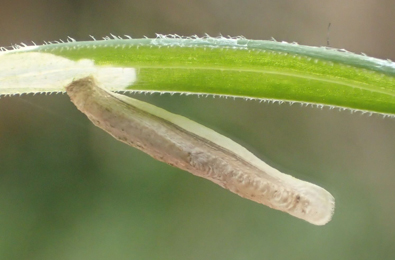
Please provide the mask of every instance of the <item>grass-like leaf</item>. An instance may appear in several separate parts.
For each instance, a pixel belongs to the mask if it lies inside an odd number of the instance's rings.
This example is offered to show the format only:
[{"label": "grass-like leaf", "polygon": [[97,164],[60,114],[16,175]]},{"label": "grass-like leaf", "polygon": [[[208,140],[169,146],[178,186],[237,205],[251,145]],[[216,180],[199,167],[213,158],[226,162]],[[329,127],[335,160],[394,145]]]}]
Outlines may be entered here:
[{"label": "grass-like leaf", "polygon": [[[388,114],[395,114],[395,64],[390,61],[377,59],[340,50],[323,47],[312,47],[280,42],[249,40],[242,38],[180,37],[159,35],[156,39],[109,39],[100,41],[78,42],[73,41],[27,47],[15,46],[15,50],[6,50],[0,53],[0,94],[14,94],[44,92],[63,91],[66,84],[77,78],[91,74],[93,70],[100,67],[111,68],[134,68],[135,79],[128,84],[112,86],[113,90],[206,94],[292,102],[298,102],[339,107]],[[73,62],[65,67],[53,67],[60,63],[54,60],[44,65],[46,59],[39,56],[47,53],[74,61],[88,60],[95,64],[92,70],[84,71]],[[109,76],[107,85],[111,86],[112,76]],[[29,53],[39,53],[35,56],[27,55]]]}]

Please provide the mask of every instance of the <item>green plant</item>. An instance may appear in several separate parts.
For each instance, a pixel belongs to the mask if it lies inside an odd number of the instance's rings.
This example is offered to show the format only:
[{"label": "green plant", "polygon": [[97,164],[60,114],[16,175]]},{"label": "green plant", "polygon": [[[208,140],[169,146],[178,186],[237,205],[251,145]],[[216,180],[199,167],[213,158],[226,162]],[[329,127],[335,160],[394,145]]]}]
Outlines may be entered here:
[{"label": "green plant", "polygon": [[[92,69],[105,67],[134,68],[137,76],[136,80],[125,85],[114,86],[109,78],[107,83],[112,90],[172,93],[205,94],[267,100],[275,102],[298,102],[320,106],[331,106],[391,115],[395,113],[395,66],[393,62],[350,53],[346,51],[321,47],[312,47],[280,42],[248,40],[243,38],[181,37],[173,35],[159,35],[154,39],[120,39],[115,36],[102,41],[76,42],[70,38],[68,42],[49,43],[41,46],[14,46],[14,50],[1,52],[0,94],[13,94],[64,91],[64,87],[74,78],[92,74],[92,71],[83,71],[86,64],[69,63],[55,71],[51,69],[60,59],[64,61],[87,59],[91,61]],[[50,54],[58,60],[40,58],[45,54]],[[36,52],[39,56],[23,56]],[[48,85],[43,86],[45,79]]]}]

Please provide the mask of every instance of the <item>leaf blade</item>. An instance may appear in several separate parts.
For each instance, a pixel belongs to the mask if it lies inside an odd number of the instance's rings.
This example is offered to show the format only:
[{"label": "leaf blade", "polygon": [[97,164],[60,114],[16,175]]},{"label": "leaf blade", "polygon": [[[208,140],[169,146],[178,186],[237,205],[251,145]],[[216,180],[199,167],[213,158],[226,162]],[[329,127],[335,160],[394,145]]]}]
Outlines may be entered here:
[{"label": "leaf blade", "polygon": [[[137,80],[126,89],[131,91],[168,92],[206,94],[307,103],[321,105],[334,106],[387,114],[395,114],[395,66],[392,62],[332,49],[305,46],[269,41],[258,41],[242,39],[214,38],[172,38],[160,36],[154,39],[113,40],[86,42],[74,42],[40,46],[31,51],[47,52],[75,61],[86,59],[94,61],[95,65],[136,69]],[[9,55],[17,55],[17,51]]]}]

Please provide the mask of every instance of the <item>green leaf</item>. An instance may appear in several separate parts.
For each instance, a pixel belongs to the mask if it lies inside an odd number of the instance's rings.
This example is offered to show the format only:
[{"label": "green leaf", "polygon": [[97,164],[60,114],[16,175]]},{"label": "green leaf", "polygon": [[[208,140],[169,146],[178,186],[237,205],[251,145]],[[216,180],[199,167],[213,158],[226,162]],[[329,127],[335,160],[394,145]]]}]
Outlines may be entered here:
[{"label": "green leaf", "polygon": [[[323,47],[314,47],[271,41],[248,40],[243,38],[224,38],[198,37],[186,38],[158,35],[157,39],[109,39],[101,41],[56,43],[39,46],[17,48],[11,51],[0,52],[0,87],[0,94],[6,94],[63,91],[65,83],[53,84],[54,88],[41,88],[34,86],[32,77],[44,73],[47,79],[53,72],[50,65],[38,72],[32,69],[43,67],[38,57],[31,61],[21,55],[31,52],[43,54],[47,53],[75,61],[86,59],[93,61],[96,67],[135,68],[136,78],[131,84],[113,87],[113,90],[122,90],[156,92],[207,94],[279,101],[298,102],[347,108],[393,115],[395,111],[395,64],[390,61],[377,59],[340,50]],[[9,57],[18,57],[22,57],[20,63],[11,65],[14,74],[10,74]],[[65,75],[69,82],[90,72]],[[65,74],[70,68],[60,69],[60,74]],[[21,78],[27,79],[25,83],[15,80]],[[108,83],[111,86],[111,78]]]}]

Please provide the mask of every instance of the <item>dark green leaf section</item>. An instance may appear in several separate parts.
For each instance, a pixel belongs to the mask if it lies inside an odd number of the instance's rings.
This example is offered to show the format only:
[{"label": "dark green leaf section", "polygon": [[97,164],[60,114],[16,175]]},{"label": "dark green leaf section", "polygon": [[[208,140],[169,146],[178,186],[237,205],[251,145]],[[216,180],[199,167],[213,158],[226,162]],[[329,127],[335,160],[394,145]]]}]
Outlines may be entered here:
[{"label": "dark green leaf section", "polygon": [[43,46],[38,51],[48,52],[75,60],[92,59],[97,65],[136,68],[137,74],[137,82],[128,88],[133,90],[198,93],[290,101],[336,106],[382,113],[395,114],[395,63],[337,50],[268,41],[256,41],[241,39],[207,38],[191,39],[171,39],[163,37],[156,39],[114,40],[87,42],[76,42]]}]

